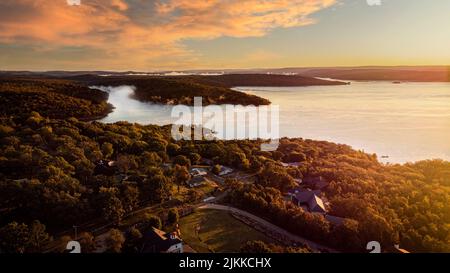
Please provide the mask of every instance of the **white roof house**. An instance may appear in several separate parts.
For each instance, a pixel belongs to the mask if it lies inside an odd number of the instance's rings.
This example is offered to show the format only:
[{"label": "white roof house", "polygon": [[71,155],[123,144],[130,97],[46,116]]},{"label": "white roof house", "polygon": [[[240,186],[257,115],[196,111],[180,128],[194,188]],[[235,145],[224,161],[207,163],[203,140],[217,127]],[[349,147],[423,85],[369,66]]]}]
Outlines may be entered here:
[{"label": "white roof house", "polygon": [[201,168],[192,168],[190,174],[193,176],[203,176],[207,175],[207,171]]},{"label": "white roof house", "polygon": [[225,166],[221,166],[221,170],[219,174],[219,176],[223,176],[231,173],[234,171],[233,169]]}]

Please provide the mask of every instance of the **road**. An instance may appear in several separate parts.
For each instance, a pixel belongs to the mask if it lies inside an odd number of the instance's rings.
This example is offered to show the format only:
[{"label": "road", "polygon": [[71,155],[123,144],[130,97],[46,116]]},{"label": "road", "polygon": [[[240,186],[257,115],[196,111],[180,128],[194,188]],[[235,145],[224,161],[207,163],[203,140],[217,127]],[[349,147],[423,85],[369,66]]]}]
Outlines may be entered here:
[{"label": "road", "polygon": [[276,234],[280,237],[289,238],[287,239],[299,244],[303,244],[308,246],[312,249],[316,251],[323,250],[334,253],[339,252],[333,249],[311,241],[293,234],[255,215],[237,208],[222,205],[207,203],[209,204],[204,204],[198,207],[198,209],[213,209],[227,211],[250,219],[262,226],[267,233]]}]

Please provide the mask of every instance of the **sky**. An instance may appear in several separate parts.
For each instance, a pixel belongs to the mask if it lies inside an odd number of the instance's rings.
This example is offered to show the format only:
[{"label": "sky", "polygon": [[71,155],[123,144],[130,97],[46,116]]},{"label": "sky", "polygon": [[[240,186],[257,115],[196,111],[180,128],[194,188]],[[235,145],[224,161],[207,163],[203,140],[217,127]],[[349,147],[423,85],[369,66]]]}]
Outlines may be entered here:
[{"label": "sky", "polygon": [[201,69],[303,67],[385,65],[450,65],[450,0],[186,0],[79,0],[81,5],[68,5],[78,0],[1,0],[0,5],[0,70],[90,70],[145,71]]}]

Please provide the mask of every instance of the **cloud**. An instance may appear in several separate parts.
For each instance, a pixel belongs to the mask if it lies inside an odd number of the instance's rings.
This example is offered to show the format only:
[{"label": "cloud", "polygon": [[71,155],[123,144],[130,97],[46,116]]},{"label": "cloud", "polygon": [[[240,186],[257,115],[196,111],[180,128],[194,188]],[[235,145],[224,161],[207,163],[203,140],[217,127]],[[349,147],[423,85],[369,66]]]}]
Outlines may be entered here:
[{"label": "cloud", "polygon": [[47,50],[57,50],[64,47],[77,47],[95,50],[103,50],[107,56],[114,57],[114,60],[104,60],[110,63],[112,69],[129,66],[147,68],[164,64],[164,58],[169,63],[176,63],[176,60],[181,60],[187,64],[195,63],[197,53],[190,51],[183,45],[183,41],[190,39],[212,39],[225,36],[234,37],[255,37],[267,35],[272,29],[303,26],[314,23],[310,15],[335,4],[337,0],[181,0],[140,1],[136,0],[82,0],[80,6],[68,6],[65,0],[1,0],[0,5],[0,44],[19,44]]}]

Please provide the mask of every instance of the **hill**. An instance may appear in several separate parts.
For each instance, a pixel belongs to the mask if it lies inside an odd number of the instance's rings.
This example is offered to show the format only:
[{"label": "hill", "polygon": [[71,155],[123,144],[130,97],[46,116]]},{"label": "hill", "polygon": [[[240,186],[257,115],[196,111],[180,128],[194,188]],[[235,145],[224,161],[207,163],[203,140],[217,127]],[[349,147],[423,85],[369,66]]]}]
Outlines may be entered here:
[{"label": "hill", "polygon": [[40,112],[44,117],[57,118],[63,118],[74,117],[86,120],[98,118],[104,116],[111,111],[111,106],[107,104],[108,93],[97,90],[93,90],[85,86],[75,82],[66,80],[46,79],[6,78],[0,78],[0,103],[2,106],[0,112],[0,116],[26,117],[32,112]]}]

